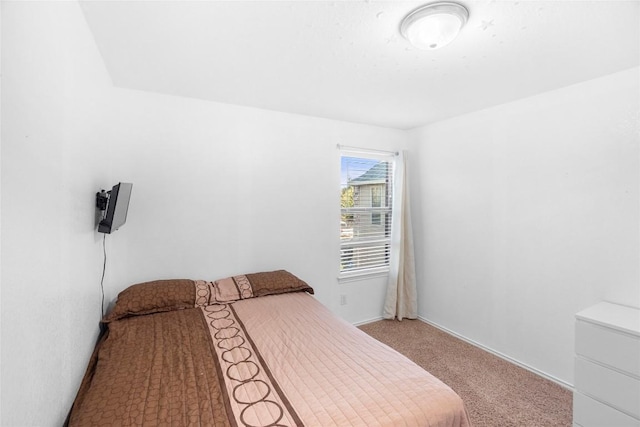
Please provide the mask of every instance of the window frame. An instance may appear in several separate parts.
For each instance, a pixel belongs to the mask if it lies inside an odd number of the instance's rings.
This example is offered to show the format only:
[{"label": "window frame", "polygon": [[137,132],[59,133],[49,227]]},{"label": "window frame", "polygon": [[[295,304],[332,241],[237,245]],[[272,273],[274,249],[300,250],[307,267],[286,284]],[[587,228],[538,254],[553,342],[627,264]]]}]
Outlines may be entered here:
[{"label": "window frame", "polygon": [[[348,208],[342,207],[342,198],[340,209],[341,213],[340,218],[341,223],[340,234],[340,254],[338,266],[339,270],[338,277],[339,282],[353,281],[378,276],[385,276],[389,273],[392,246],[391,241],[391,220],[393,213],[393,198],[395,163],[395,153],[370,153],[361,151],[353,152],[346,150],[340,150],[340,174],[344,177],[343,162],[344,157],[371,160],[388,163],[388,169],[384,177],[384,187],[377,183],[379,190],[374,190],[373,185],[366,191],[370,197],[374,191],[378,191],[381,206],[377,207],[371,206],[374,201],[372,196],[368,202],[368,206],[361,206]],[[376,238],[367,238],[359,240],[353,240],[353,229],[350,240],[345,242],[343,230],[344,218],[349,215],[357,213],[367,213],[372,225],[376,227],[382,226],[384,235]],[[368,248],[383,255],[377,255],[384,260],[372,266],[353,269],[344,269],[344,261],[343,254],[346,249]],[[354,200],[364,189],[353,186]],[[341,177],[341,195],[345,188],[349,188]],[[379,223],[375,226],[373,219],[375,214],[379,215]],[[380,243],[384,243],[385,248],[381,249]],[[362,173],[368,172],[371,168]]]}]

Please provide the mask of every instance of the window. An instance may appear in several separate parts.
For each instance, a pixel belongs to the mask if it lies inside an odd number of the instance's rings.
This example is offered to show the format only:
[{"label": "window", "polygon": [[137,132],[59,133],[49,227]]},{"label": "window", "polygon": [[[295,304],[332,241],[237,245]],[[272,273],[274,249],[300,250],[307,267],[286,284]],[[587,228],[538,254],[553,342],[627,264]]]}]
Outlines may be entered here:
[{"label": "window", "polygon": [[[382,207],[382,193],[384,189],[384,185],[373,185],[370,187],[371,195],[371,208],[378,208]],[[371,216],[371,223],[374,225],[381,225],[381,212],[372,211]]]},{"label": "window", "polygon": [[341,244],[340,277],[348,277],[384,271],[388,271],[390,252],[393,176],[393,160],[392,156],[360,157],[353,157],[343,154],[341,158],[341,216],[340,239]]}]

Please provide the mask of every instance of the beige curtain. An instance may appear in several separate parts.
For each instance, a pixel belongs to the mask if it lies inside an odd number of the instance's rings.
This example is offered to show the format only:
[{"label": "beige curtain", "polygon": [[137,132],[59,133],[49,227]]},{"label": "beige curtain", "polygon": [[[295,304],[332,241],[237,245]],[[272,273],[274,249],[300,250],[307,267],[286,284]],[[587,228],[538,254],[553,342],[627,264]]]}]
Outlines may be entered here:
[{"label": "beige curtain", "polygon": [[387,288],[387,293],[383,313],[383,318],[401,320],[405,318],[413,319],[417,318],[417,298],[413,241],[407,175],[407,153],[403,151],[396,156],[392,224],[390,269]]}]

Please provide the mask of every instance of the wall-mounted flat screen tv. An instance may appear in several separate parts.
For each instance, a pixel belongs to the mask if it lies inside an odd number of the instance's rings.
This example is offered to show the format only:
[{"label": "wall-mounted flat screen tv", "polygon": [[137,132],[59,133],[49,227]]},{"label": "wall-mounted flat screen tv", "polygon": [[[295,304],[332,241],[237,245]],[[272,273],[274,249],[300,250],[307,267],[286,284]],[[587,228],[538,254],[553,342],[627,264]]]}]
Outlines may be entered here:
[{"label": "wall-mounted flat screen tv", "polygon": [[122,183],[122,182],[115,185],[110,192],[108,200],[107,210],[105,218],[99,222],[98,231],[102,233],[110,233],[119,229],[126,221],[128,209],[132,188],[132,183]]}]

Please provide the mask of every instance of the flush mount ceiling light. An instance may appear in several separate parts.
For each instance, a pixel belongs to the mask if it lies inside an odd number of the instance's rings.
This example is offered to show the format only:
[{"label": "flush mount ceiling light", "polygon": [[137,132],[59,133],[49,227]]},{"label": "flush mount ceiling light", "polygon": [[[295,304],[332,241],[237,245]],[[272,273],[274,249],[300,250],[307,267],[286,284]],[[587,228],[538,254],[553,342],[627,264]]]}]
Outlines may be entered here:
[{"label": "flush mount ceiling light", "polygon": [[437,49],[447,45],[453,41],[467,21],[469,14],[467,9],[463,6],[457,3],[451,2],[438,2],[423,6],[415,10],[405,17],[400,26],[400,32],[411,44],[420,49],[429,50]]}]

